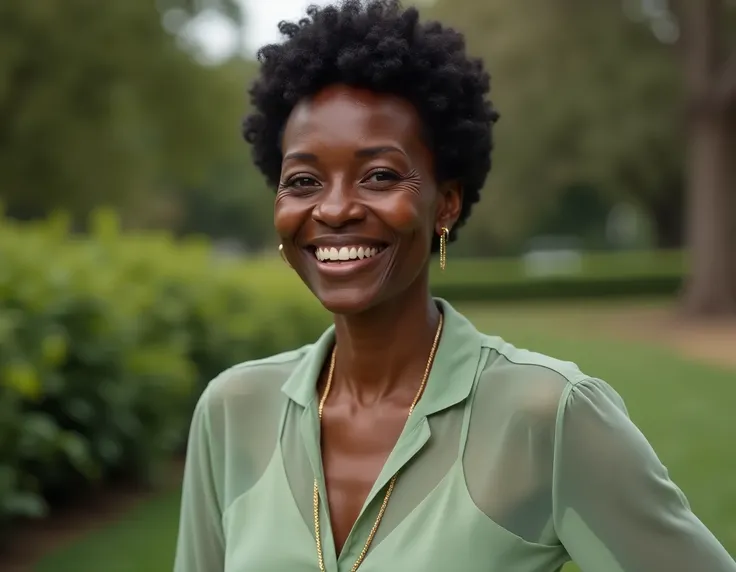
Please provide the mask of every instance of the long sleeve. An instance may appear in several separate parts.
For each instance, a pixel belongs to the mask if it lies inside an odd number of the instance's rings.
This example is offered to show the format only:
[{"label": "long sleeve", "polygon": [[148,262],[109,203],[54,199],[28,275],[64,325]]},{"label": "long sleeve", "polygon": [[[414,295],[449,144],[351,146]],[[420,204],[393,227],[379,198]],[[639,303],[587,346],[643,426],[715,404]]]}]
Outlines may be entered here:
[{"label": "long sleeve", "polygon": [[670,479],[667,471],[646,439],[629,418],[623,401],[612,388],[600,380],[589,379],[566,388],[558,413],[555,438],[553,499],[555,529],[571,559],[585,572],[736,572],[736,563],[714,536],[693,513],[683,493]]},{"label": "long sleeve", "polygon": [[210,410],[209,396],[211,392],[206,390],[196,406],[190,429],[183,485],[179,531],[174,568],[174,572],[222,572],[224,568],[225,543],[222,525],[222,507],[217,493],[216,464],[212,462],[218,456],[213,454],[214,446],[210,424]]}]

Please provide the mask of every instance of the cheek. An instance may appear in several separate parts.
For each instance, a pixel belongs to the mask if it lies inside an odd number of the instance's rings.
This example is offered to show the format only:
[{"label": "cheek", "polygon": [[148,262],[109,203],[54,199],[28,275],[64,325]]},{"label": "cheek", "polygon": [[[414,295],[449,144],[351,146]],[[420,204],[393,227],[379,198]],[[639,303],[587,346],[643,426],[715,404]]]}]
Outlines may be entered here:
[{"label": "cheek", "polygon": [[431,205],[423,191],[415,188],[408,188],[404,190],[395,189],[388,193],[386,199],[382,205],[382,216],[399,234],[413,234],[422,230],[431,223],[429,215]]},{"label": "cheek", "polygon": [[277,234],[283,238],[293,237],[298,231],[304,218],[309,215],[310,209],[310,204],[306,201],[290,196],[281,194],[277,194],[274,204],[274,226]]}]

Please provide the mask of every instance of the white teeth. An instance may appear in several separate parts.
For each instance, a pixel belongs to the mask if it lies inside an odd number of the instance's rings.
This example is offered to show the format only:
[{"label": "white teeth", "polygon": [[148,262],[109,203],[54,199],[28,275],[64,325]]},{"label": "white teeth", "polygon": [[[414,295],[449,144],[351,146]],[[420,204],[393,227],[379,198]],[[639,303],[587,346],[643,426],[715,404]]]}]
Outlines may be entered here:
[{"label": "white teeth", "polygon": [[350,247],[342,247],[338,249],[334,247],[328,248],[315,248],[315,254],[316,258],[321,261],[339,261],[358,260],[374,256],[381,251],[373,247],[361,246],[352,246]]}]

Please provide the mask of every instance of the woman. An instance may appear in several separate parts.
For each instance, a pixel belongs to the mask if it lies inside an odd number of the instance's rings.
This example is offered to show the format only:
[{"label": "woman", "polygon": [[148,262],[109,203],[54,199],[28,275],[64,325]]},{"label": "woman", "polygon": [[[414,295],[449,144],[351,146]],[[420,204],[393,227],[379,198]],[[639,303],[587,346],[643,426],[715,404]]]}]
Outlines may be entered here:
[{"label": "woman", "polygon": [[736,563],[689,509],[687,501],[627,414],[621,399],[605,382],[582,373],[575,365],[516,348],[496,337],[483,335],[445,301],[431,298],[427,281],[431,253],[439,252],[444,266],[446,247],[468,217],[490,168],[491,133],[498,116],[486,98],[490,81],[480,62],[466,57],[462,35],[437,23],[420,23],[415,9],[402,9],[394,0],[348,1],[339,6],[309,9],[306,20],[280,26],[287,42],[260,50],[261,75],[251,91],[255,112],[245,121],[244,136],[253,146],[255,161],[276,191],[274,219],[285,259],[334,318],[334,324],[311,346],[231,368],[209,384],[193,415],[175,572],[446,571],[554,572],[572,558],[584,572],[736,572]]}]

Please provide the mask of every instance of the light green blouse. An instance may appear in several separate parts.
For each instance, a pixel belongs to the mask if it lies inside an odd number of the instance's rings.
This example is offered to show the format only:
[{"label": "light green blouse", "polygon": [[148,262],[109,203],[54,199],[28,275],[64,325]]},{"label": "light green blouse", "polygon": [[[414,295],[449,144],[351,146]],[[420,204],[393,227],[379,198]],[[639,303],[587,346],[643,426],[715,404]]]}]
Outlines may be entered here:
[{"label": "light green blouse", "polygon": [[335,337],[330,327],[315,344],[269,358],[236,365],[213,380],[200,399],[193,418],[187,458],[175,572],[318,572],[312,513],[312,488],[315,474],[320,485],[325,566],[329,572],[349,572],[365,542],[392,474],[400,470],[399,480],[360,572],[554,572],[572,558],[584,572],[736,572],[736,563],[694,514],[643,435],[630,420],[621,398],[606,382],[586,376],[575,365],[514,347],[499,338],[481,334],[446,302],[438,299],[445,314],[445,327],[426,389],[368,497],[340,555],[335,553],[322,474],[315,383]]}]

